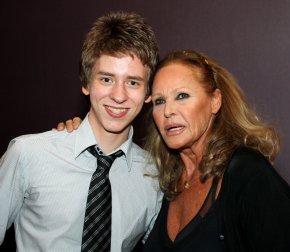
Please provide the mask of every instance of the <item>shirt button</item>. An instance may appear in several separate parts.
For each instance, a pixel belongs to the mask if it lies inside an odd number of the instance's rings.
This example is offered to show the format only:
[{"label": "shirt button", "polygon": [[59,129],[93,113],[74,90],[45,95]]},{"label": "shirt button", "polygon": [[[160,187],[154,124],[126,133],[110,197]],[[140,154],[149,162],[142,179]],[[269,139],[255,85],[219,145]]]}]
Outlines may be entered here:
[{"label": "shirt button", "polygon": [[224,235],[220,234],[219,237],[219,238],[222,242],[224,239]]}]

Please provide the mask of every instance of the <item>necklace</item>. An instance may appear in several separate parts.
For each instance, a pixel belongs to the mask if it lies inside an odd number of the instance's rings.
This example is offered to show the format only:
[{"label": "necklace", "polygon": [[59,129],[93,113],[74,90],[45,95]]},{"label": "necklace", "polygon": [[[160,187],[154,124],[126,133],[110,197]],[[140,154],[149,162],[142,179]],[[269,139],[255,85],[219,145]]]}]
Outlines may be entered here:
[{"label": "necklace", "polygon": [[189,181],[187,180],[185,181],[183,187],[184,185],[184,189],[188,189],[190,186]]}]

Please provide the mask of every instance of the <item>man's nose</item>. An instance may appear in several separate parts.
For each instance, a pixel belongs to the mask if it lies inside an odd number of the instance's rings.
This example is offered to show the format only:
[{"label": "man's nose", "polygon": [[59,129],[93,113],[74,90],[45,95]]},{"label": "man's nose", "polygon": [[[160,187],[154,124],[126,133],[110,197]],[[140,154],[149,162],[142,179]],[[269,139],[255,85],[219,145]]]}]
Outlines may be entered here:
[{"label": "man's nose", "polygon": [[112,100],[113,100],[117,103],[122,103],[127,100],[127,92],[125,84],[126,83],[118,82],[117,83],[116,82],[112,88],[110,96]]}]

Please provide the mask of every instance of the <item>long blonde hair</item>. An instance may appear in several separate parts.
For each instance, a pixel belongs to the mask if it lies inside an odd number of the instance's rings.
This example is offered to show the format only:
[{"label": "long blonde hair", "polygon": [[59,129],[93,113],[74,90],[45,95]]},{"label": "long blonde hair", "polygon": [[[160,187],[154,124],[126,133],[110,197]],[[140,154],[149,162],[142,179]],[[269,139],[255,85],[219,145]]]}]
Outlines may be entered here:
[{"label": "long blonde hair", "polygon": [[[157,65],[156,73],[165,66],[175,63],[183,64],[199,71],[198,75],[199,81],[208,93],[212,93],[217,88],[221,91],[222,97],[222,103],[220,111],[216,115],[210,134],[207,139],[206,145],[202,159],[199,165],[199,169],[201,174],[200,178],[202,182],[206,181],[209,177],[220,178],[224,171],[226,164],[234,149],[240,146],[246,146],[259,151],[272,163],[279,150],[280,142],[277,132],[272,128],[268,126],[258,117],[256,113],[249,105],[243,92],[232,75],[225,69],[203,54],[190,50],[172,52]],[[179,193],[178,189],[178,184],[184,168],[178,150],[173,150],[167,147],[156,127],[152,119],[148,132],[148,136],[144,146],[150,153],[156,162],[158,170],[157,176],[159,180],[160,187],[168,199],[172,199]]]}]

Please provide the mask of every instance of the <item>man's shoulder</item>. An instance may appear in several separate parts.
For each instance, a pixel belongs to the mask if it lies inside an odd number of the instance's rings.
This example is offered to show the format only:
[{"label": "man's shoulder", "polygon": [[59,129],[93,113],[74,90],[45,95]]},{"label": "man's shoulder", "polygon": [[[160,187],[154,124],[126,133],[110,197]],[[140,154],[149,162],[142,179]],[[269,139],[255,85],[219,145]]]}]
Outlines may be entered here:
[{"label": "man's shoulder", "polygon": [[69,138],[69,136],[73,136],[73,132],[72,135],[71,135],[65,131],[61,131],[51,130],[52,131],[47,131],[39,133],[29,134],[19,136],[11,140],[8,147],[9,149],[12,145],[15,148],[24,148],[28,149],[33,148],[41,148],[41,146],[43,146],[61,143],[62,142]]},{"label": "man's shoulder", "polygon": [[148,157],[150,157],[150,154],[145,150],[138,145],[134,143],[132,143],[131,149],[133,161],[143,161],[148,160]]},{"label": "man's shoulder", "polygon": [[150,173],[155,173],[156,171],[156,164],[154,160],[148,151],[145,150],[138,145],[134,143],[133,142],[131,151],[132,155],[132,159],[133,163],[137,164],[145,169],[145,172]]}]

